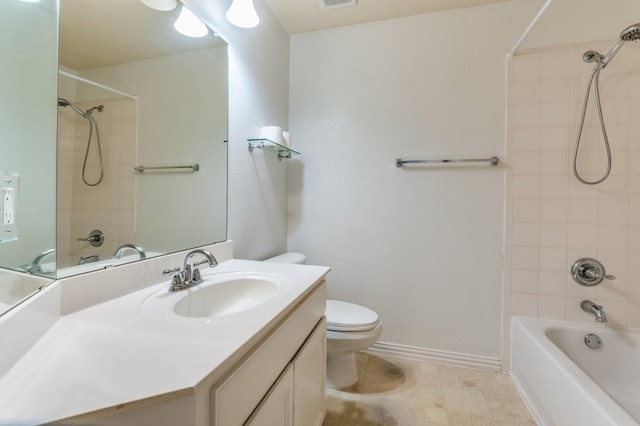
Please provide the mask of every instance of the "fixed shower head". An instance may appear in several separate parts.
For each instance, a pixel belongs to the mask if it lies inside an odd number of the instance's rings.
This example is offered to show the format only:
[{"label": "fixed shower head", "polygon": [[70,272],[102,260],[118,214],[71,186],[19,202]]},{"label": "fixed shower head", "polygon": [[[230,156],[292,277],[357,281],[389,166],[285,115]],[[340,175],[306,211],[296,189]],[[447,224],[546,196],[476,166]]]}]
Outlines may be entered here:
[{"label": "fixed shower head", "polygon": [[620,39],[626,42],[627,41],[635,41],[640,39],[640,23],[629,26],[624,30],[623,30],[620,35]]},{"label": "fixed shower head", "polygon": [[58,98],[58,106],[61,107],[65,107],[70,105],[70,102],[63,98]]}]

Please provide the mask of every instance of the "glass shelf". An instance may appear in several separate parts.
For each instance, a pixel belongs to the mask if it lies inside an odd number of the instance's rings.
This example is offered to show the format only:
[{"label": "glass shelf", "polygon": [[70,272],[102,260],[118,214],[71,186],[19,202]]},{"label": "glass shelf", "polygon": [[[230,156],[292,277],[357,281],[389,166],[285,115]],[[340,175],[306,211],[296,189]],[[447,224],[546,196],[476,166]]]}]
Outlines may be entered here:
[{"label": "glass shelf", "polygon": [[280,162],[283,158],[290,159],[292,158],[292,154],[301,155],[301,153],[294,150],[288,147],[264,138],[258,138],[254,139],[247,139],[248,143],[248,150],[251,152],[254,148],[267,149],[276,149],[278,152],[278,159]]}]

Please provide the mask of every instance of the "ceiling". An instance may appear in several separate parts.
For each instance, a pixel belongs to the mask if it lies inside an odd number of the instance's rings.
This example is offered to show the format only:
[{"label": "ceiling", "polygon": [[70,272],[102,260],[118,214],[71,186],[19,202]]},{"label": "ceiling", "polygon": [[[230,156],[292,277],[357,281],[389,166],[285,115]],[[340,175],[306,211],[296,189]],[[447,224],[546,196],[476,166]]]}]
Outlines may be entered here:
[{"label": "ceiling", "polygon": [[384,20],[389,19],[447,10],[457,9],[500,2],[506,0],[357,0],[357,5],[340,7],[328,9],[323,8],[323,0],[264,0],[288,33],[295,34],[315,31],[343,26]]}]

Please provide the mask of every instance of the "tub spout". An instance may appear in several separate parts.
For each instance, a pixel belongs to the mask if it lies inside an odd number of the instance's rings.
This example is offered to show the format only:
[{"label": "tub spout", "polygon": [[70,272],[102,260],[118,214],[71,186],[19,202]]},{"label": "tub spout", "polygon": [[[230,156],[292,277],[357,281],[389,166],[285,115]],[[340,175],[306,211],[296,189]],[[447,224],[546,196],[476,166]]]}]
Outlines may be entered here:
[{"label": "tub spout", "polygon": [[583,300],[580,305],[583,311],[593,314],[595,317],[596,322],[607,323],[607,318],[602,306],[596,304],[589,300]]}]

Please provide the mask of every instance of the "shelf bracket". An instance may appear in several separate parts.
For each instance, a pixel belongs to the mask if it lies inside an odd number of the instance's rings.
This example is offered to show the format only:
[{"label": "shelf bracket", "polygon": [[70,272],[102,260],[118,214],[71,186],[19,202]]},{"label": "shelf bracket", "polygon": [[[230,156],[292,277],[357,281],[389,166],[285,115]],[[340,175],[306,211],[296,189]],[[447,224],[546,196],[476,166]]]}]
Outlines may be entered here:
[{"label": "shelf bracket", "polygon": [[[266,139],[248,139],[248,151],[251,152],[256,148],[260,149],[264,149],[268,148],[273,150],[277,150],[278,154],[278,160],[282,162],[282,159],[291,159],[293,154],[299,155],[300,153],[290,148],[274,142],[270,140]],[[267,141],[268,145],[265,144]]]}]

